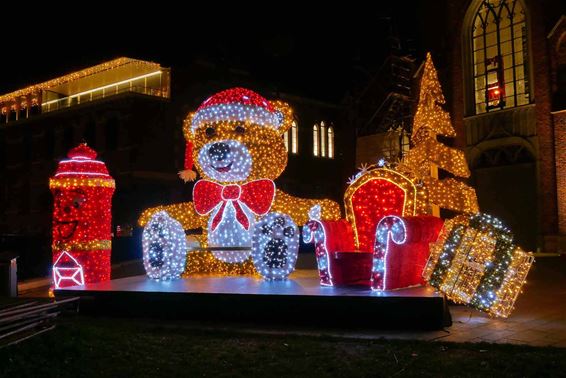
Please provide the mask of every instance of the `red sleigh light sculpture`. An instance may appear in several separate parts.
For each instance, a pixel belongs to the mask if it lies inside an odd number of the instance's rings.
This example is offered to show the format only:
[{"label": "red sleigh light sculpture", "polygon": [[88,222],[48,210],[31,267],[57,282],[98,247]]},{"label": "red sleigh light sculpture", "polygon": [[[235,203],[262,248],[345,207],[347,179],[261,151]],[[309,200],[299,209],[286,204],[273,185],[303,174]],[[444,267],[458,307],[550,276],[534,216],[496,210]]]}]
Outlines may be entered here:
[{"label": "red sleigh light sculpture", "polygon": [[85,144],[81,144],[68,152],[68,159],[60,161],[55,175],[50,179],[49,185],[54,197],[53,224],[53,271],[55,288],[109,280],[111,267],[110,263],[111,251],[111,201],[115,186],[115,182],[109,174],[105,164],[101,161],[95,160],[97,153]]},{"label": "red sleigh light sculpture", "polygon": [[336,221],[322,221],[317,219],[316,208],[311,213],[311,219],[303,229],[304,242],[314,242],[321,285],[359,285],[370,286],[375,290],[389,290],[422,284],[422,272],[429,255],[428,244],[435,240],[443,223],[441,219],[426,215],[426,194],[422,188],[417,187],[412,179],[394,170],[376,167],[370,170],[364,169],[352,179],[344,197],[347,218]]}]

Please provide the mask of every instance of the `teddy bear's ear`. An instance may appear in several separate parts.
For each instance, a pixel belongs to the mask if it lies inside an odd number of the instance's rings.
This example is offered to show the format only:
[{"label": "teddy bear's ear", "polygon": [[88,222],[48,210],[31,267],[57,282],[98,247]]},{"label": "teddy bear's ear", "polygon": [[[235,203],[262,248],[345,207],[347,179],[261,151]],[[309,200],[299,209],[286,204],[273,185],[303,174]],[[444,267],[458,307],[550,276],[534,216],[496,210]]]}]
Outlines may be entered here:
[{"label": "teddy bear's ear", "polygon": [[186,117],[183,123],[183,133],[185,140],[189,141],[193,141],[194,135],[192,131],[192,120],[195,113],[191,111]]},{"label": "teddy bear's ear", "polygon": [[279,125],[275,126],[280,135],[287,131],[292,125],[294,118],[294,113],[292,108],[286,103],[282,101],[277,100],[269,102],[274,107],[276,112],[277,112],[279,121]]}]

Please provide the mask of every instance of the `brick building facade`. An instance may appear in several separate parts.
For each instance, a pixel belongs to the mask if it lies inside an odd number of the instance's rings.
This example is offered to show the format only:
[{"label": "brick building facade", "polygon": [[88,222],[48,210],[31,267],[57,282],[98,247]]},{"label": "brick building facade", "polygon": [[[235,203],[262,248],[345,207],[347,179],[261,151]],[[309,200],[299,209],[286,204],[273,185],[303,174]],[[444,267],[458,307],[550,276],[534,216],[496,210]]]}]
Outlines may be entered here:
[{"label": "brick building facade", "polygon": [[[566,21],[563,15],[564,6],[560,1],[546,0],[460,0],[446,2],[446,41],[438,52],[443,56],[449,76],[445,77],[445,87],[449,93],[450,111],[458,134],[457,145],[465,150],[472,173],[471,183],[476,187],[482,210],[502,218],[511,226],[520,242],[530,249],[538,249],[545,252],[566,251],[566,136],[566,105],[564,101],[564,78],[566,63]],[[503,64],[507,55],[511,63]]]}]

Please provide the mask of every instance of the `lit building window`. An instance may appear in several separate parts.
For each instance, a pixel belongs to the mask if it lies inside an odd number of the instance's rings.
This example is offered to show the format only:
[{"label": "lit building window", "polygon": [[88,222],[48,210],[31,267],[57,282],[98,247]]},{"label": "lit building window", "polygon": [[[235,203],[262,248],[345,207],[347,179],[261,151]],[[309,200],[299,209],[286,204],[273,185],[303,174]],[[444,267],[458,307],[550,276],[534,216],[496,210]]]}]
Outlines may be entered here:
[{"label": "lit building window", "polygon": [[4,123],[19,120],[40,114],[64,109],[88,102],[124,93],[137,93],[150,96],[169,98],[169,86],[170,78],[169,69],[162,67],[156,63],[149,62],[122,57],[94,66],[5,94],[0,95],[0,122]]},{"label": "lit building window", "polygon": [[313,127],[313,155],[319,157],[334,158],[335,154],[335,150],[334,131],[332,124],[327,126],[325,122],[321,120],[320,124],[315,124]]},{"label": "lit building window", "polygon": [[324,121],[322,121],[320,125],[320,155],[321,157],[325,157],[326,155],[326,127]]},{"label": "lit building window", "polygon": [[319,128],[317,124],[316,123],[313,127],[313,155],[315,156],[319,156]]},{"label": "lit building window", "polygon": [[327,154],[329,158],[334,158],[334,133],[333,128],[334,127],[330,126],[328,128],[328,154]]},{"label": "lit building window", "polygon": [[292,121],[291,132],[291,151],[294,155],[298,153],[298,125],[296,121]]},{"label": "lit building window", "polygon": [[529,103],[528,59],[528,49],[527,28],[525,12],[519,0],[483,0],[473,20],[472,27],[472,53],[474,97],[476,114],[523,105]]},{"label": "lit building window", "polygon": [[298,154],[298,125],[296,121],[293,121],[290,129],[286,131],[283,135],[284,142],[286,150],[291,153],[294,154]]}]

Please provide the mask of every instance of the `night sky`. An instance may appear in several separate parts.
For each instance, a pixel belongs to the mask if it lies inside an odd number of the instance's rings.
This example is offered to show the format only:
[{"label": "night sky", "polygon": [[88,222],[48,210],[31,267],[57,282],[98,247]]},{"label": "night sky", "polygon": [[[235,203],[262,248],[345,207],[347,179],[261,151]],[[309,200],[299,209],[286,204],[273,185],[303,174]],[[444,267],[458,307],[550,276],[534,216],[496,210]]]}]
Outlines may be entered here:
[{"label": "night sky", "polygon": [[[175,70],[199,58],[247,71],[258,81],[268,83],[284,91],[331,101],[339,101],[347,90],[363,84],[380,65],[389,52],[391,30],[402,39],[405,48],[418,57],[422,57],[425,43],[419,37],[418,30],[424,26],[421,14],[432,6],[442,8],[443,1],[422,1],[382,2],[368,4],[355,10],[327,9],[314,13],[301,7],[289,5],[282,11],[276,11],[272,4],[263,19],[250,16],[216,16],[216,10],[199,9],[189,12],[165,6],[141,10],[139,14],[114,11],[107,9],[84,9],[90,16],[89,21],[84,21],[84,15],[69,15],[46,18],[42,15],[30,16],[32,25],[36,25],[32,34],[35,42],[30,46],[22,46],[1,60],[4,74],[0,76],[0,94],[121,56],[156,61]],[[230,9],[224,14],[233,14]]]}]

